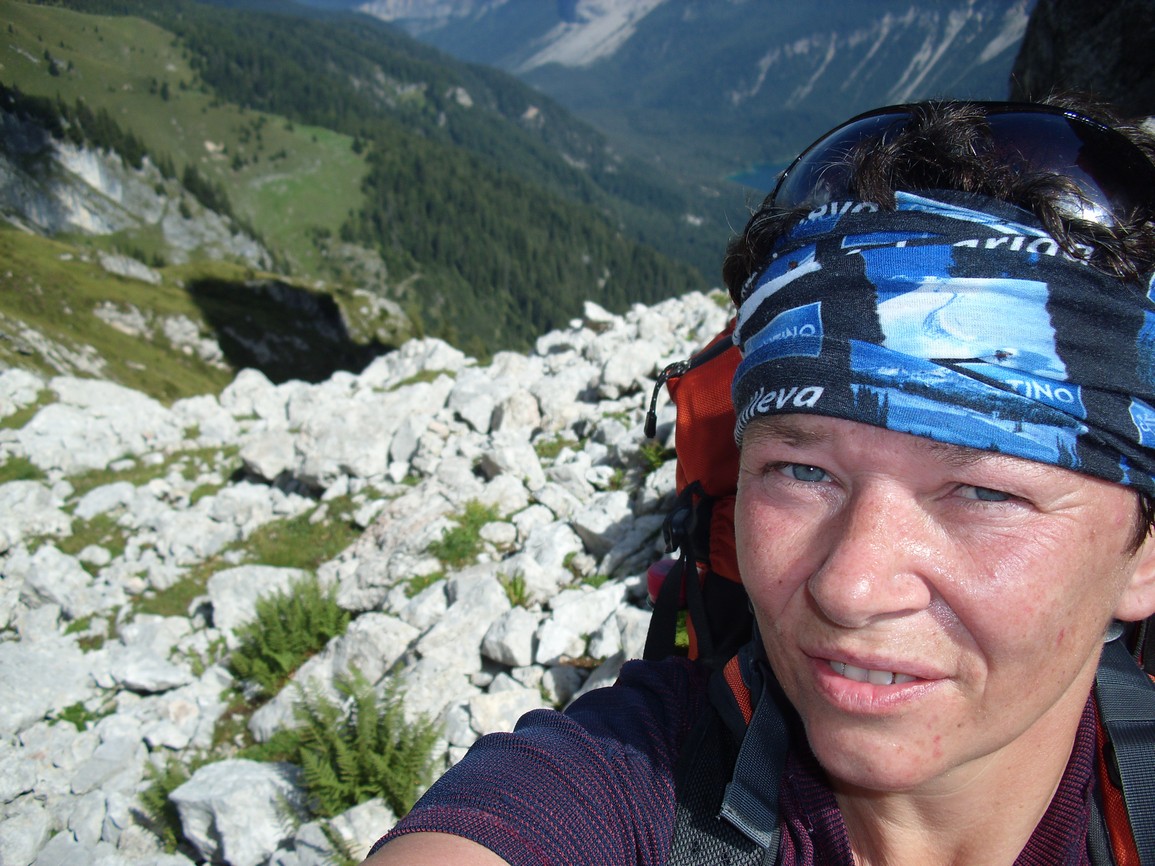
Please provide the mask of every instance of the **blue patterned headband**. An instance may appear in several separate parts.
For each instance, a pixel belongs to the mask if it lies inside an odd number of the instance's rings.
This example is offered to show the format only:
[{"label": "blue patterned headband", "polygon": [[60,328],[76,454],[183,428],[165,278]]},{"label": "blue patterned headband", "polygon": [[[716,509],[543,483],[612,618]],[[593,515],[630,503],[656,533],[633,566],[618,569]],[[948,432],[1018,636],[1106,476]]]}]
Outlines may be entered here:
[{"label": "blue patterned headband", "polygon": [[899,192],[895,212],[864,202],[834,202],[814,211],[781,241],[768,264],[744,288],[734,338],[744,356],[732,383],[738,442],[750,421],[767,415],[802,412],[847,419],[955,444],[1065,467],[1155,494],[1155,309],[1151,290],[1107,275],[1066,255],[1029,212],[981,196],[935,191],[934,198]]}]

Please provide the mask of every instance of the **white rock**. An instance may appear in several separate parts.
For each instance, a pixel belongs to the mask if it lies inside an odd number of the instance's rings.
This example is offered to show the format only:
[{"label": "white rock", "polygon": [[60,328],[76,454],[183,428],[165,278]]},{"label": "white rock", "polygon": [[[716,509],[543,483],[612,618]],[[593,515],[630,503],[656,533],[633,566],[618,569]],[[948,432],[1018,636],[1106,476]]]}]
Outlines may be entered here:
[{"label": "white rock", "polygon": [[376,798],[363,802],[330,820],[330,826],[337,834],[344,844],[348,852],[352,854],[355,861],[359,862],[367,856],[370,848],[384,833],[385,828],[390,828],[397,820],[392,811],[381,798]]},{"label": "white rock", "polygon": [[240,371],[234,379],[221,393],[219,400],[221,406],[236,418],[257,417],[273,422],[274,426],[282,426],[288,422],[287,405],[289,394],[286,390],[280,390],[259,370],[248,368]]},{"label": "white rock", "polygon": [[195,431],[197,442],[203,446],[223,446],[236,442],[240,436],[240,426],[231,413],[224,409],[214,395],[199,395],[175,401],[170,408],[184,431]]},{"label": "white rock", "polygon": [[579,691],[584,681],[582,672],[570,665],[552,665],[545,671],[542,682],[542,689],[553,704],[557,706],[566,706]]},{"label": "white rock", "polygon": [[624,394],[631,394],[639,391],[642,382],[654,373],[655,361],[659,354],[655,346],[644,340],[636,340],[612,353],[602,366],[602,379],[599,392],[608,399],[615,399]]},{"label": "white rock", "polygon": [[213,625],[225,635],[231,646],[236,644],[235,632],[238,627],[254,618],[258,599],[278,592],[287,593],[292,582],[305,577],[306,573],[300,569],[282,568],[260,565],[245,565],[219,571],[208,580],[207,589],[213,613]]},{"label": "white rock", "polygon": [[88,667],[83,654],[73,641],[54,637],[45,637],[35,642],[0,642],[0,735],[18,732],[54,711],[59,711],[94,694],[87,672]]},{"label": "white rock", "polygon": [[495,732],[512,730],[518,719],[527,712],[545,707],[546,703],[536,690],[520,687],[515,689],[476,696],[469,701],[469,706],[472,728],[477,734],[482,735]]},{"label": "white rock", "polygon": [[633,519],[629,495],[626,491],[620,490],[599,494],[584,508],[572,515],[571,524],[584,543],[586,548],[595,556],[603,556],[611,550],[616,542],[627,534],[630,530]]},{"label": "white rock", "polygon": [[542,413],[537,399],[530,391],[518,389],[514,391],[498,402],[494,409],[491,419],[491,427],[494,432],[523,431],[534,431],[543,424]]},{"label": "white rock", "polygon": [[296,464],[296,453],[294,436],[286,430],[277,429],[267,431],[248,441],[239,454],[247,471],[258,477],[272,482],[285,472],[295,468]]},{"label": "white rock", "polygon": [[24,748],[11,741],[5,739],[0,741],[0,804],[9,804],[22,794],[32,791],[37,781],[37,774],[31,756],[25,754]]},{"label": "white rock", "polygon": [[574,657],[582,655],[586,648],[586,640],[620,605],[624,596],[623,588],[619,584],[608,583],[594,591],[587,587],[563,591],[551,602],[552,612],[539,629],[536,663],[548,665],[557,663],[563,657]]},{"label": "white rock", "polygon": [[42,803],[32,798],[24,798],[13,808],[8,810],[3,820],[3,833],[0,833],[0,862],[7,866],[30,866],[35,860],[38,853],[49,840],[52,832],[52,824],[50,815]]},{"label": "white rock", "polygon": [[297,770],[293,765],[260,763],[248,760],[232,759],[208,764],[197,770],[189,780],[171,793],[170,798],[179,813],[184,836],[202,857],[215,862],[226,862],[234,866],[257,866],[265,861],[289,835],[283,830],[286,805],[291,809],[301,796],[295,785]]},{"label": "white rock", "polygon": [[72,522],[68,515],[59,509],[60,504],[48,486],[36,481],[12,481],[0,486],[0,552],[9,549],[23,539],[38,536],[66,536],[70,534]]},{"label": "white rock", "polygon": [[125,735],[115,735],[102,740],[92,756],[77,768],[71,779],[71,792],[80,795],[99,789],[105,792],[117,790],[126,791],[135,791],[144,775],[145,747],[139,736]]},{"label": "white rock", "polygon": [[536,452],[531,444],[525,439],[518,440],[503,436],[490,448],[482,453],[480,467],[490,479],[507,473],[522,481],[530,491],[538,491],[546,484],[546,477]]},{"label": "white rock", "polygon": [[16,434],[22,450],[34,464],[44,470],[59,469],[69,474],[91,469],[102,469],[126,454],[138,454],[175,444],[181,440],[183,431],[175,416],[158,402],[144,395],[110,382],[59,376],[49,384],[61,400],[43,408]]},{"label": "white rock", "polygon": [[439,580],[419,592],[411,598],[399,612],[400,618],[420,631],[426,630],[443,616],[448,607],[448,600],[445,580]]},{"label": "white rock", "polygon": [[567,522],[556,521],[548,525],[538,528],[531,532],[524,545],[524,552],[547,570],[563,569],[567,559],[583,550],[582,540]]},{"label": "white rock", "polygon": [[464,672],[480,669],[480,649],[482,641],[491,624],[511,607],[507,594],[496,577],[496,569],[485,566],[476,566],[457,573],[450,579],[447,587],[451,602],[443,617],[416,641],[416,648],[423,658],[435,657],[456,659]]},{"label": "white rock", "polygon": [[529,665],[533,662],[536,632],[539,625],[539,616],[522,607],[514,607],[493,622],[483,638],[482,651],[488,658],[511,667],[520,667]]},{"label": "white rock", "polygon": [[43,380],[34,374],[19,368],[8,368],[0,372],[0,418],[7,417],[25,406],[35,403],[39,397],[40,393],[45,387]]}]

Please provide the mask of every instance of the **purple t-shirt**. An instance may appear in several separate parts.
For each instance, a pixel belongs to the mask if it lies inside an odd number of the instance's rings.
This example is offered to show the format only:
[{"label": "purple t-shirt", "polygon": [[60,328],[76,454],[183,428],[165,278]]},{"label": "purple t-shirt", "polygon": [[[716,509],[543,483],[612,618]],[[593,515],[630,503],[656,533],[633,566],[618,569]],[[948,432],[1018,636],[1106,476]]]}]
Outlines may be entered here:
[{"label": "purple t-shirt", "polygon": [[[514,866],[663,866],[669,856],[675,816],[674,767],[684,740],[708,704],[705,672],[682,659],[626,663],[615,686],[591,691],[562,713],[545,709],[525,714],[513,732],[481,737],[463,760],[449,770],[375,848],[402,834],[425,831],[457,834],[486,846]],[[779,805],[784,835],[780,852],[784,864],[853,864],[850,840],[833,792],[808,747],[792,747],[787,759]],[[1074,866],[1088,863],[1086,841],[1095,766],[1097,714],[1093,698],[1088,700],[1066,771],[1042,821],[1016,861],[1016,866]]]},{"label": "purple t-shirt", "polygon": [[666,860],[674,827],[674,764],[684,739],[706,705],[705,675],[696,667],[678,658],[657,663],[627,662],[614,686],[586,693],[562,713],[545,709],[525,714],[512,733],[491,734],[479,739],[463,760],[448,771],[380,844],[401,834],[423,831],[448,832],[471,839],[489,848],[515,866],[572,866],[576,864],[657,866]]}]

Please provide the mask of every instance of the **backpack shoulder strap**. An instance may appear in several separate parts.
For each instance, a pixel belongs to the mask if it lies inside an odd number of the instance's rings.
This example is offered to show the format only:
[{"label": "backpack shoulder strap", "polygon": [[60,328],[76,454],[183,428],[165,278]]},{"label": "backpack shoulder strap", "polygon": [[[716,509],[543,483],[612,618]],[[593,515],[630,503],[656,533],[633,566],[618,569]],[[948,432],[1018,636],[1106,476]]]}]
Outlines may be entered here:
[{"label": "backpack shoulder strap", "polygon": [[676,773],[676,806],[674,834],[668,863],[672,866],[723,866],[770,866],[777,862],[780,838],[778,814],[778,792],[789,743],[788,725],[776,698],[772,678],[755,670],[756,664],[748,647],[710,678],[710,705],[691,733],[682,752]]},{"label": "backpack shoulder strap", "polygon": [[[1104,757],[1108,773],[1121,790],[1134,847],[1132,851],[1139,866],[1155,866],[1155,687],[1120,638],[1105,644],[1097,674],[1095,688],[1101,723],[1105,731],[1108,745]],[[1112,812],[1104,809],[1110,837],[1116,852],[1128,849],[1127,828],[1117,826],[1110,819]]]}]

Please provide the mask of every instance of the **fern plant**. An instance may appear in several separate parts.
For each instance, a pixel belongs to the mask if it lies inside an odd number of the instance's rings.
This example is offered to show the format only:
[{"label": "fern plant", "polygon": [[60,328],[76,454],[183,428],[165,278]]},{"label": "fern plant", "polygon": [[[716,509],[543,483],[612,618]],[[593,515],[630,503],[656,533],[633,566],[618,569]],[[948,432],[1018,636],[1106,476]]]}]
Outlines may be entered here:
[{"label": "fern plant", "polygon": [[291,582],[288,592],[273,593],[258,600],[255,618],[238,629],[239,647],[230,655],[229,666],[234,675],[255,685],[261,697],[274,694],[300,665],[326,645],[329,640],[344,633],[351,615],[337,604],[335,587],[324,591],[315,576],[307,576]]},{"label": "fern plant", "polygon": [[366,800],[381,796],[398,816],[406,814],[432,778],[432,752],[440,731],[425,716],[410,724],[405,721],[399,689],[391,682],[380,696],[358,671],[338,681],[338,688],[345,698],[344,707],[306,688],[295,709],[300,726],[296,728],[298,756],[311,809],[320,817],[332,817]]}]

